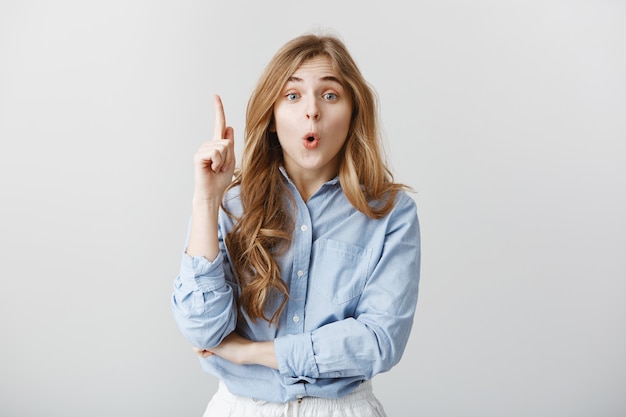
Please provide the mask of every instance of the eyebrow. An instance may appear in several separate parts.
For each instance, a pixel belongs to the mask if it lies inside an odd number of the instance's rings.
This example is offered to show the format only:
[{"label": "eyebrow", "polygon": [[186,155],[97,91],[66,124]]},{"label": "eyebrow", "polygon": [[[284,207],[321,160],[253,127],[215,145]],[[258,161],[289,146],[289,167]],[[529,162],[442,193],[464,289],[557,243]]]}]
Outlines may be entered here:
[{"label": "eyebrow", "polygon": [[[343,86],[343,84],[337,77],[333,76],[324,76],[319,79],[322,81],[327,81],[334,82],[340,85],[341,86]],[[300,78],[295,76],[290,76],[287,80],[287,82],[303,82],[303,79]]]}]

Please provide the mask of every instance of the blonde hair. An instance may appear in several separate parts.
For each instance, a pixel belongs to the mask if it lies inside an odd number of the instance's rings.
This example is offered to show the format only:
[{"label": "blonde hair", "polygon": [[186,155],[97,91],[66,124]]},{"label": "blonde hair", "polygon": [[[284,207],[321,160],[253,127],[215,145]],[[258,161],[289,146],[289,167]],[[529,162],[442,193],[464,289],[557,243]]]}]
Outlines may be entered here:
[{"label": "blonde hair", "polygon": [[[289,295],[289,288],[282,279],[276,256],[285,251],[289,246],[294,225],[287,198],[293,203],[293,198],[279,170],[283,157],[276,133],[272,131],[274,104],[287,80],[302,63],[319,56],[327,56],[352,97],[353,106],[351,123],[346,141],[342,149],[338,173],[341,187],[350,203],[358,210],[371,218],[378,219],[386,215],[393,208],[396,192],[408,187],[394,182],[392,174],[384,161],[378,125],[377,101],[373,90],[366,81],[342,41],[337,36],[306,34],[293,39],[280,48],[267,66],[249,100],[247,108],[242,161],[231,187],[239,186],[243,215],[237,218],[234,227],[225,239],[240,286],[239,305],[253,321],[261,318],[271,323],[277,323]],[[275,304],[271,302],[273,296],[283,297],[278,308],[269,314],[265,311]]]}]

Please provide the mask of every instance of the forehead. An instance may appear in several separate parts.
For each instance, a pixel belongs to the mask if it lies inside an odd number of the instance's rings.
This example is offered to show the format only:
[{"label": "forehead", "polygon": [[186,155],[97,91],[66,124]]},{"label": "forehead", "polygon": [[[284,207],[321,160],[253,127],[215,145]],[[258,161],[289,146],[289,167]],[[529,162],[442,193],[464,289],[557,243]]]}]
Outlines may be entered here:
[{"label": "forehead", "polygon": [[334,68],[333,64],[330,58],[326,56],[317,56],[302,63],[295,71],[289,79],[291,81],[295,79],[306,80],[312,80],[324,78],[331,76],[341,81],[341,78],[338,73]]}]

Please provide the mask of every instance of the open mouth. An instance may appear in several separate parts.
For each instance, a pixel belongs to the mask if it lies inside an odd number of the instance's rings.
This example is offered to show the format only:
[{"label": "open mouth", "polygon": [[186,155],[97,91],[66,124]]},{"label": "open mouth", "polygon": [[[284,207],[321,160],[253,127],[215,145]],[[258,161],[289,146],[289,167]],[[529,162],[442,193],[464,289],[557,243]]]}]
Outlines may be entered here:
[{"label": "open mouth", "polygon": [[316,133],[312,132],[308,132],[310,133],[305,134],[303,138],[303,143],[306,149],[315,149],[319,144],[319,138]]}]

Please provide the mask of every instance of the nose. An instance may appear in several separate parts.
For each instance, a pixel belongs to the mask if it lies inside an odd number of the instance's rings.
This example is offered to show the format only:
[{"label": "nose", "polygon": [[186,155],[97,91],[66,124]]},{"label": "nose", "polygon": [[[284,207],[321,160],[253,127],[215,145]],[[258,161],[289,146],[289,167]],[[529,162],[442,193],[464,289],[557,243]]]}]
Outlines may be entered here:
[{"label": "nose", "polygon": [[320,113],[319,108],[315,99],[313,99],[308,101],[306,109],[306,116],[308,120],[318,120],[320,116]]}]

